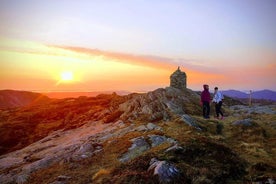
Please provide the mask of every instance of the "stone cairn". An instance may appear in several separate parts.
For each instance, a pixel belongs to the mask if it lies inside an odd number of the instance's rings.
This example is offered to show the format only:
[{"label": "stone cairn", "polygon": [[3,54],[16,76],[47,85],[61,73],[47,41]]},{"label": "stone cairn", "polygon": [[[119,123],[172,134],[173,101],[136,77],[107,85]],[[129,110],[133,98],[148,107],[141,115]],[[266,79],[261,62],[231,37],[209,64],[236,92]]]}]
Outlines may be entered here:
[{"label": "stone cairn", "polygon": [[170,80],[170,87],[173,87],[181,90],[185,90],[186,88],[186,80],[187,78],[186,73],[181,71],[179,66],[178,68],[172,75],[171,73]]}]

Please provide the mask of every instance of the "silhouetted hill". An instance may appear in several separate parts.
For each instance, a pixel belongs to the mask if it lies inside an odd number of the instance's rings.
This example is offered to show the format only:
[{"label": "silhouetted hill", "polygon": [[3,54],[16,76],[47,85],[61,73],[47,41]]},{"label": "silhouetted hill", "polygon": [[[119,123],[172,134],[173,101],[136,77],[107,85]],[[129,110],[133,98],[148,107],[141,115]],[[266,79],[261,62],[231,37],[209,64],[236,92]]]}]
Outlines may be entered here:
[{"label": "silhouetted hill", "polygon": [[248,94],[245,93],[237,90],[224,90],[226,91],[222,91],[223,95],[224,95],[234,98],[248,98]]},{"label": "silhouetted hill", "polygon": [[[63,91],[59,91],[55,92],[51,92],[43,93],[45,95],[49,97],[50,98],[62,99],[65,98],[77,98],[81,96],[92,97],[94,97],[100,94],[111,94],[115,92],[113,91],[99,91],[83,92],[73,92],[67,91],[61,92]],[[131,92],[125,91],[114,91],[119,95],[126,95],[130,93]]]},{"label": "silhouetted hill", "polygon": [[257,91],[252,93],[252,98],[257,99],[264,99],[276,101],[276,93],[275,91],[267,90],[260,90],[262,91]]},{"label": "silhouetted hill", "polygon": [[37,93],[26,91],[7,90],[0,90],[0,107],[1,109],[6,108],[20,107],[28,105],[35,105],[47,102],[50,100],[48,97],[39,93]]},{"label": "silhouetted hill", "polygon": [[[258,99],[271,100],[276,101],[276,92],[271,90],[263,90],[259,91],[253,91],[252,94],[252,98],[254,99]],[[226,91],[222,91],[224,95],[234,98],[240,98],[242,99],[249,98],[249,94],[236,90],[224,90]]]}]

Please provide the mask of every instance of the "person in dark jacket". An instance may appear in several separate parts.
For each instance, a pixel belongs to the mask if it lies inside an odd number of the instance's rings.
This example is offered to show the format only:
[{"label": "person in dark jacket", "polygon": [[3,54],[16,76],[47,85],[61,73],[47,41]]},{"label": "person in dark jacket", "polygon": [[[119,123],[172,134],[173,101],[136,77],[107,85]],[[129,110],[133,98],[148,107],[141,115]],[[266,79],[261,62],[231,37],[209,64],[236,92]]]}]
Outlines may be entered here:
[{"label": "person in dark jacket", "polygon": [[203,116],[205,119],[209,119],[210,118],[209,113],[210,115],[210,104],[211,96],[209,90],[209,86],[206,84],[203,85],[204,90],[201,93],[201,102],[203,106]]}]

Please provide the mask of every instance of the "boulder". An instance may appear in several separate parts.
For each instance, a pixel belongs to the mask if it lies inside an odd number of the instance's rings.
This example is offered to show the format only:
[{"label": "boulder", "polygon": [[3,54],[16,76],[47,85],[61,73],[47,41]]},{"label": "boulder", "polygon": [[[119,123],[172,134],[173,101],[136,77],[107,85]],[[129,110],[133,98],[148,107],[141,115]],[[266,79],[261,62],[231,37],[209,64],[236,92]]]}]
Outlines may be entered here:
[{"label": "boulder", "polygon": [[186,114],[182,114],[184,115],[181,115],[181,119],[188,125],[193,127],[199,130],[200,130],[202,129],[198,126],[200,125],[197,125],[195,120],[193,118]]},{"label": "boulder", "polygon": [[253,125],[253,121],[250,119],[246,119],[242,120],[239,120],[232,123],[232,125],[237,125],[248,126],[252,126]]},{"label": "boulder", "polygon": [[160,183],[171,183],[177,180],[180,175],[180,172],[173,164],[166,161],[159,161],[158,159],[154,158],[152,158],[150,162],[150,167],[149,165],[148,171],[153,171],[153,175],[157,175]]},{"label": "boulder", "polygon": [[154,135],[148,135],[148,138],[149,136],[151,142],[151,146],[154,147],[159,145],[165,142],[173,143],[177,143],[176,142],[175,140],[171,138],[167,138],[166,136]]},{"label": "boulder", "polygon": [[163,131],[162,127],[159,126],[152,123],[148,123],[147,125],[141,125],[134,129],[137,131],[149,131],[154,130]]},{"label": "boulder", "polygon": [[161,127],[156,125],[152,123],[148,123],[146,126],[148,130],[158,130],[162,131],[162,128]]},{"label": "boulder", "polygon": [[186,113],[197,114],[201,109],[199,105],[198,106],[199,95],[192,91],[188,89],[182,90],[172,87],[164,88],[160,88],[154,91],[143,94],[138,94],[130,96],[129,100],[119,105],[119,111],[123,112],[120,118],[127,120],[134,120],[136,119],[145,121],[149,121],[153,122],[162,120],[166,121],[171,119],[173,114],[180,116]]},{"label": "boulder", "polygon": [[155,147],[163,143],[167,142],[171,144],[178,144],[176,143],[178,142],[171,138],[167,138],[166,136],[154,135],[150,135],[146,136],[150,139],[150,142],[147,142],[144,136],[139,137],[132,139],[131,140],[132,144],[130,148],[128,148],[128,152],[127,152],[120,158],[119,159],[120,162],[127,162],[139,156],[145,152],[146,151],[153,147]]},{"label": "boulder", "polygon": [[142,137],[138,137],[130,140],[133,142],[131,147],[127,150],[129,151],[123,155],[119,160],[121,162],[126,162],[134,158],[135,158],[145,152],[145,151],[150,149],[150,146],[146,141],[142,135]]}]

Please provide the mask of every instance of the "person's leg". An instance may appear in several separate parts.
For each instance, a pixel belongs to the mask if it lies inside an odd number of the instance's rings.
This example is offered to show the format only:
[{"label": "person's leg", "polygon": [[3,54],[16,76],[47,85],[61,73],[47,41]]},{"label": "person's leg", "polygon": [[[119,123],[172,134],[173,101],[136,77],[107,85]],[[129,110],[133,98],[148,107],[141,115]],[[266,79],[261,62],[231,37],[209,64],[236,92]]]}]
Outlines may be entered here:
[{"label": "person's leg", "polygon": [[203,102],[203,116],[205,119],[206,115],[206,104],[207,103]]},{"label": "person's leg", "polygon": [[206,106],[207,110],[206,117],[209,118],[210,116],[209,117],[210,113],[210,106],[209,102],[206,102]]},{"label": "person's leg", "polygon": [[222,101],[220,101],[218,105],[219,105],[218,113],[219,112],[221,115],[223,119],[223,117],[224,116],[221,110],[222,105]]},{"label": "person's leg", "polygon": [[217,103],[215,103],[216,116],[218,119],[219,115],[219,104]]}]

